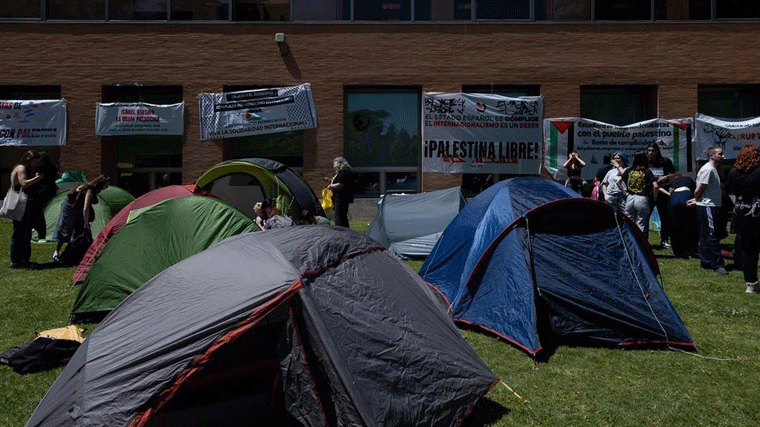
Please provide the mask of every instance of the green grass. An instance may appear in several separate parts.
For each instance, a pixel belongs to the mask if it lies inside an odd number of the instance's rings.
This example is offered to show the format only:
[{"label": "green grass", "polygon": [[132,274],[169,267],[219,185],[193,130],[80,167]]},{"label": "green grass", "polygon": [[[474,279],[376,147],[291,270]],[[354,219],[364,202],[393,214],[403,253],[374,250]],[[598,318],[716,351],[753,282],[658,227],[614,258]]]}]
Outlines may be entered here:
[{"label": "green grass", "polygon": [[[678,351],[630,350],[560,347],[547,362],[538,363],[508,344],[481,333],[466,330],[462,333],[501,380],[518,394],[520,399],[502,384],[491,391],[482,405],[468,420],[466,426],[755,426],[760,418],[760,295],[746,295],[740,271],[733,271],[729,276],[719,276],[699,268],[697,260],[682,260],[669,257],[669,250],[657,250],[664,288],[698,345],[698,353],[692,354]],[[77,290],[68,284],[74,267],[39,270],[9,270],[8,252],[11,225],[0,221],[0,242],[7,246],[0,252],[0,351],[33,339],[37,331],[66,325],[70,308]],[[0,427],[22,426],[61,370],[21,376],[6,367],[0,367]],[[33,244],[33,261],[46,263],[53,250],[54,244]],[[352,222],[352,228],[364,231],[367,223]],[[417,270],[421,262],[408,263]]]}]

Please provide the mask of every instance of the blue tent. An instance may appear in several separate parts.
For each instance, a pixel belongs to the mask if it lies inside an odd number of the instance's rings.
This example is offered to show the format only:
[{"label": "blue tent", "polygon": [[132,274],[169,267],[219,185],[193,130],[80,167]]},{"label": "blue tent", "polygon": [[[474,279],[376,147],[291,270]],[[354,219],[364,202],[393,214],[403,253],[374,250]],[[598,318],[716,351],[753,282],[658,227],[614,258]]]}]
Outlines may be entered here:
[{"label": "blue tent", "polygon": [[483,328],[511,342],[531,355],[536,356],[559,345],[666,345],[694,348],[694,342],[658,280],[659,268],[653,253],[639,230],[628,217],[604,203],[580,197],[574,192],[552,181],[536,177],[520,177],[497,183],[473,199],[448,226],[420,270],[421,277],[447,300],[454,320]]}]

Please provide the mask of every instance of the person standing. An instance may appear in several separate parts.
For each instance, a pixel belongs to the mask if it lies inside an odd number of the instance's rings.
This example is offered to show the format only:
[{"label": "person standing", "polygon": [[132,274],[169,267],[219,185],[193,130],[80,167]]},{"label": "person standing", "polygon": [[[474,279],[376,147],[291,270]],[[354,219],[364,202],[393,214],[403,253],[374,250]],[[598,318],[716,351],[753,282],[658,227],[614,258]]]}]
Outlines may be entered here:
[{"label": "person standing", "polygon": [[574,191],[580,194],[582,190],[582,170],[587,164],[582,160],[577,152],[571,152],[568,156],[568,160],[564,163],[563,167],[566,168],[567,178],[565,185],[565,187],[569,187]]},{"label": "person standing", "polygon": [[350,165],[344,157],[338,157],[333,160],[333,167],[335,174],[332,179],[324,178],[330,182],[326,187],[332,191],[332,198],[334,209],[335,225],[349,228],[348,215],[349,204],[353,202],[354,195],[355,177]]},{"label": "person standing", "polygon": [[98,194],[109,186],[110,182],[110,177],[106,175],[102,175],[89,182],[80,185],[70,190],[67,196],[63,199],[57,224],[58,232],[58,239],[57,246],[51,258],[56,262],[61,262],[61,249],[64,243],[70,243],[78,236],[84,233],[91,233],[90,228],[90,224],[94,219],[95,213],[92,205],[98,203]]},{"label": "person standing", "polygon": [[649,217],[649,196],[656,185],[654,176],[648,168],[648,162],[646,154],[642,151],[637,151],[634,155],[631,165],[632,166],[625,170],[616,184],[620,190],[626,197],[625,208],[625,212],[628,217],[634,221],[647,238],[647,226],[646,222]]},{"label": "person standing", "polygon": [[39,242],[42,243],[46,242],[46,232],[47,226],[44,211],[47,204],[50,200],[54,198],[58,190],[58,186],[55,182],[58,176],[58,169],[52,162],[49,156],[45,151],[39,152],[40,158],[40,163],[36,170],[44,178],[25,190],[29,195],[28,202],[32,211],[33,216],[30,220],[32,229],[37,231]]},{"label": "person standing", "polygon": [[616,185],[627,165],[627,162],[624,156],[619,152],[614,154],[611,161],[613,168],[608,171],[602,181],[602,186],[604,197],[604,201],[620,211],[625,213],[625,204],[626,198],[620,188]]},{"label": "person standing", "polygon": [[[11,268],[24,268],[29,266],[31,255],[31,246],[32,220],[34,216],[33,208],[27,201],[27,206],[21,220],[13,220],[13,230],[10,245],[10,254]],[[12,170],[10,177],[10,181],[15,191],[22,191],[27,192],[27,189],[44,178],[44,175],[36,172],[33,177],[29,178],[34,172],[40,164],[40,155],[36,152],[29,150],[21,158],[19,162]]]},{"label": "person standing", "polygon": [[732,221],[736,231],[736,248],[738,252],[746,286],[746,293],[753,293],[760,292],[758,285],[758,252],[760,248],[760,149],[752,145],[746,145],[739,152],[733,168],[729,172],[725,188],[727,193],[735,195],[736,199]]},{"label": "person standing", "polygon": [[[668,208],[670,195],[663,192],[654,191],[650,200],[650,216],[656,206],[660,219],[660,229],[661,247],[670,247],[669,241],[672,227],[672,221],[670,217]],[[652,172],[660,187],[669,175],[674,174],[676,171],[672,161],[662,155],[659,143],[663,141],[659,139],[657,143],[652,143],[647,146],[647,153],[649,164],[649,168]]]},{"label": "person standing", "polygon": [[717,230],[715,221],[721,207],[722,199],[722,190],[718,168],[723,161],[724,153],[722,148],[713,145],[707,151],[708,162],[701,167],[697,175],[697,186],[694,193],[695,197],[688,202],[688,206],[696,206],[698,219],[700,227],[699,250],[700,264],[702,268],[714,270],[717,274],[724,275],[728,274],[724,266],[724,261],[720,251],[719,244],[720,240],[716,232]]},{"label": "person standing", "polygon": [[690,257],[698,257],[697,253],[699,226],[695,209],[687,206],[689,200],[693,199],[696,183],[694,179],[682,173],[676,173],[666,176],[660,188],[660,192],[667,192],[669,200],[668,213],[671,220],[670,240],[674,256],[685,259]]}]

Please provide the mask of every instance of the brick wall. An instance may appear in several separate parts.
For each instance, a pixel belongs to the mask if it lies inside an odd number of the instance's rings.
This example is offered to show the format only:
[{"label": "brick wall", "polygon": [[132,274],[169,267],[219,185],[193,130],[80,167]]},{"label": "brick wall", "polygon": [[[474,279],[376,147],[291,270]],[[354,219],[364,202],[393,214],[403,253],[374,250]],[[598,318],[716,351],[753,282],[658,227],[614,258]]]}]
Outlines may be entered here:
[{"label": "brick wall", "polygon": [[[183,182],[191,182],[229,152],[228,141],[199,141],[197,93],[221,91],[222,85],[293,85],[307,82],[312,84],[320,128],[305,133],[304,177],[317,192],[323,185],[321,176],[331,174],[331,159],[343,153],[343,88],[348,85],[414,85],[426,91],[458,92],[463,84],[521,84],[540,85],[547,117],[579,116],[580,111],[579,86],[584,85],[638,84],[658,86],[658,115],[663,118],[689,117],[697,112],[697,87],[701,84],[760,84],[757,62],[745,54],[753,51],[760,31],[759,23],[550,23],[514,24],[488,23],[370,24],[222,23],[218,24],[142,23],[4,23],[0,28],[0,54],[5,59],[0,84],[60,84],[63,97],[68,100],[68,145],[60,150],[62,169],[84,169],[90,177],[109,169],[111,145],[95,136],[94,105],[100,100],[102,84],[182,84],[186,108],[186,133],[183,152]],[[432,190],[460,184],[461,177],[427,173],[422,176],[423,190]],[[273,36],[278,32],[284,32],[292,53],[281,57]]]}]

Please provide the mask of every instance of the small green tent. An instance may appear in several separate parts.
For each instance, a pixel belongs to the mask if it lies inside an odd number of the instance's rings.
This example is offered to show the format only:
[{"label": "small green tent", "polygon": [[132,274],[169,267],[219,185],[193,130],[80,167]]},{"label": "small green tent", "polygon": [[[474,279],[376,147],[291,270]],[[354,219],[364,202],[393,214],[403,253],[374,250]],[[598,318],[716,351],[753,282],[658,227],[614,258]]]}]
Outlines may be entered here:
[{"label": "small green tent", "polygon": [[153,205],[130,212],[129,218],[123,228],[109,240],[93,264],[77,295],[72,311],[72,321],[79,323],[98,322],[122,300],[158,273],[184,259],[208,248],[232,235],[259,230],[252,219],[231,205],[213,198],[200,196],[189,196],[180,198],[168,199]]},{"label": "small green tent", "polygon": [[[113,186],[109,186],[98,195],[98,203],[94,204],[95,218],[91,225],[91,229],[93,236],[97,235],[113,216],[134,199],[132,195],[123,189]],[[49,201],[44,210],[46,225],[46,239],[56,241],[58,240],[57,231],[57,223],[61,208],[62,202],[67,195],[70,188],[64,187],[54,198]],[[33,239],[39,238],[34,232]]]}]

